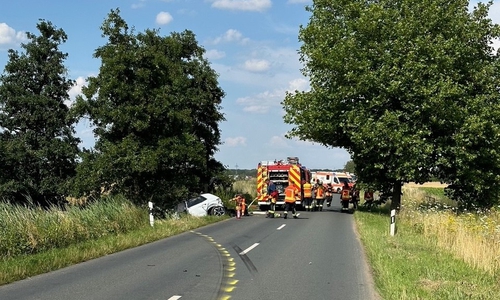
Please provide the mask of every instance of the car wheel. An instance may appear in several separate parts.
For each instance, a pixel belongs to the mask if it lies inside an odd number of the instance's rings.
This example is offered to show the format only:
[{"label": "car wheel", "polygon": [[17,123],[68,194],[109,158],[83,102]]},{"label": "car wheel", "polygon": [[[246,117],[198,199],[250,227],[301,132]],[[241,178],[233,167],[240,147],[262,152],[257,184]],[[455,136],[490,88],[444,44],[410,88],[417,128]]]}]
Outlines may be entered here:
[{"label": "car wheel", "polygon": [[225,215],[226,212],[224,207],[220,206],[217,206],[210,209],[210,215],[217,216],[221,216]]}]

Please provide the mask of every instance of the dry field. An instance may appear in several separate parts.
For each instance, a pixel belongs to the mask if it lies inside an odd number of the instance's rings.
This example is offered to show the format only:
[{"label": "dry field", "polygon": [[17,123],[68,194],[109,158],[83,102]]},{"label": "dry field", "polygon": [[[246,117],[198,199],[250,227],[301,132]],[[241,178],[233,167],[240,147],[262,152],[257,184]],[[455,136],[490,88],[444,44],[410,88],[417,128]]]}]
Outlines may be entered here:
[{"label": "dry field", "polygon": [[439,182],[427,182],[423,184],[418,184],[411,182],[404,185],[406,187],[424,187],[439,188],[443,188],[447,186],[447,184],[443,184]]}]

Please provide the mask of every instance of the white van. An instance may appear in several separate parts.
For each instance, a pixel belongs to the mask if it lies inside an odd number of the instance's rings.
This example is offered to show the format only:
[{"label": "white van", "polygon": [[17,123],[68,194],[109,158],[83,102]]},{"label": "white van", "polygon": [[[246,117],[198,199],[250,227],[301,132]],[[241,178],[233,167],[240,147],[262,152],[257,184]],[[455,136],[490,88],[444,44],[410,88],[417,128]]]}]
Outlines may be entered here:
[{"label": "white van", "polygon": [[341,172],[320,171],[312,173],[312,184],[316,183],[317,178],[324,184],[331,184],[335,193],[341,193],[342,188],[345,182],[347,182],[351,188],[353,186],[353,182],[351,177],[349,174]]}]

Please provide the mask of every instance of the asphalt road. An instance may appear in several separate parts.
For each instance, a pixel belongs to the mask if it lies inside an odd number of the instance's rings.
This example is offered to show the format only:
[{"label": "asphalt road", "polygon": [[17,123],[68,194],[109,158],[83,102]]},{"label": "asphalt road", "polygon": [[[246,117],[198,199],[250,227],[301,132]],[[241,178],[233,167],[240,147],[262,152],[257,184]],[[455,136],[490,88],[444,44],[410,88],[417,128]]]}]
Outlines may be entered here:
[{"label": "asphalt road", "polygon": [[165,300],[206,299],[339,299],[376,299],[370,276],[354,231],[352,215],[340,212],[338,194],[331,208],[326,208],[321,212],[301,212],[298,219],[266,218],[261,214],[221,222],[142,246],[0,287],[0,300],[20,299],[49,299],[53,300],[80,299],[157,299]]}]

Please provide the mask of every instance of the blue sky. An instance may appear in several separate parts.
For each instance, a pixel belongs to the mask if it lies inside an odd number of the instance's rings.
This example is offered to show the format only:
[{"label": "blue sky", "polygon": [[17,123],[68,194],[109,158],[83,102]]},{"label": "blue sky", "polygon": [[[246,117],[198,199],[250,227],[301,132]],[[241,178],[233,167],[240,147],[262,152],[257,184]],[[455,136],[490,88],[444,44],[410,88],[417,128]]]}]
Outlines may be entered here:
[{"label": "blue sky", "polygon": [[[148,29],[159,29],[161,34],[166,36],[173,32],[181,32],[187,29],[193,31],[200,45],[206,49],[206,57],[219,75],[219,84],[226,93],[222,105],[226,120],[220,124],[223,143],[215,157],[230,168],[249,169],[255,168],[258,162],[264,160],[284,159],[288,156],[298,156],[303,164],[310,168],[341,169],[351,157],[344,149],[328,148],[314,143],[286,139],[285,134],[292,127],[284,123],[282,117],[284,113],[280,104],[287,90],[308,90],[308,81],[300,72],[298,31],[300,25],[306,25],[310,16],[304,5],[312,4],[312,0],[90,0],[80,1],[46,0],[18,0],[2,3],[0,11],[0,67],[2,72],[7,61],[7,49],[19,49],[19,44],[24,41],[24,32],[31,32],[37,34],[36,25],[39,19],[45,19],[66,32],[68,40],[60,49],[69,54],[66,64],[69,78],[76,80],[77,84],[71,91],[72,99],[78,94],[87,77],[98,74],[100,62],[92,57],[95,49],[105,43],[99,28],[111,9],[120,8],[122,18],[139,32]],[[91,147],[95,141],[92,130],[86,120],[76,126],[77,134],[83,141],[82,146]],[[500,21],[500,1],[496,1],[489,15],[496,23]]]}]

